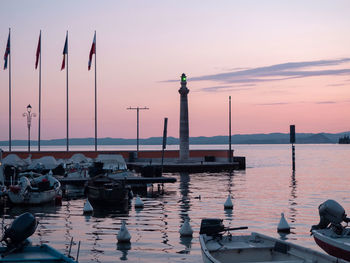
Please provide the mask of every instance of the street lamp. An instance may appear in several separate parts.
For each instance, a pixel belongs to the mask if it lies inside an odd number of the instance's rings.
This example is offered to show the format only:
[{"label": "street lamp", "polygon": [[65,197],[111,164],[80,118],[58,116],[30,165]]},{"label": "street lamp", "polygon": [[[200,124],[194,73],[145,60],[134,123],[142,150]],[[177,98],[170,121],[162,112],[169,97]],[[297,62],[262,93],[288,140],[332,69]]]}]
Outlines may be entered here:
[{"label": "street lamp", "polygon": [[36,114],[35,113],[31,113],[32,108],[30,104],[27,107],[27,112],[23,113],[23,117],[27,117],[27,121],[28,135],[28,152],[30,152],[30,130],[32,117],[36,117]]}]

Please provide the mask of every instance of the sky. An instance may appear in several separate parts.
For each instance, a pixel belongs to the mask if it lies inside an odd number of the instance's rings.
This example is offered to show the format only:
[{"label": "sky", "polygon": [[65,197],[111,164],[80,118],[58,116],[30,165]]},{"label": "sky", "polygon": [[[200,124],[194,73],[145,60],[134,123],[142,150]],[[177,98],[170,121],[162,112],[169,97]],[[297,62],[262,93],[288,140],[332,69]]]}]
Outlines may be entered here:
[{"label": "sky", "polygon": [[[26,118],[22,115],[30,103],[33,113],[38,113],[38,92],[39,71],[35,69],[35,54],[40,30],[42,30],[42,100],[41,139],[66,138],[66,71],[61,69],[63,47],[67,29],[69,36],[69,138],[94,137],[94,60],[88,72],[89,54],[95,30],[96,34],[98,137],[136,138],[136,111],[126,109],[130,107],[146,107],[150,109],[140,111],[140,138],[162,137],[164,118],[168,117],[168,136],[179,137],[180,96],[178,92],[181,73],[187,74],[190,137],[228,135],[228,100],[232,96],[232,134],[250,134],[254,133],[289,132],[289,125],[296,124],[296,132],[341,132],[350,130],[350,18],[350,0],[335,0],[299,1],[273,0],[211,1],[202,0],[184,1],[145,0],[125,1],[64,0],[60,1],[24,0],[0,0],[0,91],[0,140],[8,140],[9,110],[9,70],[3,70],[3,57],[10,27],[11,31],[12,130],[12,140],[27,138]],[[32,119],[31,135],[33,140],[37,139],[38,129],[38,115]]]}]

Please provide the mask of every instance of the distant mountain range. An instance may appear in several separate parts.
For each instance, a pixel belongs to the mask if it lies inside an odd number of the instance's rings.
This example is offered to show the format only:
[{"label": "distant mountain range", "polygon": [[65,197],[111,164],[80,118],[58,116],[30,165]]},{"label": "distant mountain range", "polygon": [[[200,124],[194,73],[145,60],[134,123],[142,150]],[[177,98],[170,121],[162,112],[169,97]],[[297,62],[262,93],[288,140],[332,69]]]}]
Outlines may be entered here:
[{"label": "distant mountain range", "polygon": [[[269,134],[248,134],[244,135],[238,134],[232,136],[232,144],[289,144],[289,133],[271,133]],[[303,144],[338,143],[339,138],[350,134],[350,132],[334,133],[296,133],[296,143]],[[200,136],[202,137],[190,137],[190,144],[228,144],[228,136],[220,136],[206,137]],[[98,138],[98,145],[136,145],[136,139],[110,138]],[[72,145],[94,145],[94,138],[71,138],[69,144]],[[145,139],[139,139],[139,145],[162,145],[162,137],[152,137]],[[66,139],[53,139],[51,140],[42,140],[41,145],[43,146],[66,145]],[[28,142],[27,140],[12,140],[12,146],[26,146]],[[179,138],[167,137],[167,145],[174,145],[179,144]],[[8,146],[8,141],[0,141],[0,146]],[[33,140],[30,144],[33,146],[37,145],[37,141]]]}]

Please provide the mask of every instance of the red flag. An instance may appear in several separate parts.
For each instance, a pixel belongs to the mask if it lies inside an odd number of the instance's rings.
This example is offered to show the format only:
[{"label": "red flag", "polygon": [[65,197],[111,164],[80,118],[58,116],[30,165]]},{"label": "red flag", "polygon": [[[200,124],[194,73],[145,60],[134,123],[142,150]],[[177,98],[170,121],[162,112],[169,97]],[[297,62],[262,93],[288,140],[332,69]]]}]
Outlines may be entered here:
[{"label": "red flag", "polygon": [[36,57],[35,68],[36,70],[38,65],[39,59],[39,58],[41,51],[41,31],[40,33],[38,43],[36,54]]},{"label": "red flag", "polygon": [[63,59],[61,67],[61,69],[62,71],[65,67],[65,58],[67,53],[68,55],[68,31],[67,33],[65,43],[63,51]]},{"label": "red flag", "polygon": [[4,57],[4,70],[7,69],[8,61],[8,57],[10,53],[10,30],[9,33],[7,43],[5,52]]},{"label": "red flag", "polygon": [[88,69],[89,70],[90,70],[92,61],[92,57],[94,53],[96,56],[96,32],[95,32],[93,41],[90,52],[89,56]]}]

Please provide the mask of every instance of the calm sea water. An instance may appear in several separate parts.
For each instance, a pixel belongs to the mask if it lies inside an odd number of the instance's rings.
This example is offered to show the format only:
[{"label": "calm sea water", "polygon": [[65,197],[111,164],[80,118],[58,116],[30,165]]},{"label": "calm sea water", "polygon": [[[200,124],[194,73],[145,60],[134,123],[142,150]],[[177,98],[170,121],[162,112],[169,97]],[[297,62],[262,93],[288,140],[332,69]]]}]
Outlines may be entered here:
[{"label": "calm sea water", "polygon": [[[29,208],[15,207],[6,212],[2,224],[9,224],[14,217],[26,211],[34,212],[40,221],[37,231],[31,238],[34,243],[47,243],[67,254],[71,237],[76,241],[81,241],[80,262],[116,262],[122,260],[133,262],[202,262],[198,235],[201,218],[218,217],[224,219],[224,224],[232,226],[246,226],[250,228],[239,233],[255,231],[278,237],[276,230],[280,217],[280,213],[284,212],[287,220],[292,228],[292,233],[285,237],[290,241],[319,250],[309,232],[311,225],[318,223],[318,205],[328,199],[337,200],[350,214],[350,147],[346,145],[296,145],[296,173],[291,172],[291,145],[234,145],[235,155],[246,156],[247,166],[246,171],[237,171],[233,173],[171,174],[165,176],[177,177],[177,183],[165,185],[165,194],[157,197],[142,196],[145,207],[141,210],[137,210],[132,206],[126,214],[115,211],[97,211],[91,216],[84,216],[82,211],[85,199],[64,200],[62,206],[45,206]],[[132,236],[131,244],[127,246],[118,246],[116,237],[123,218],[127,221],[127,226]],[[178,231],[186,216],[190,219],[190,223],[195,232],[193,238],[180,238]],[[222,208],[228,193],[234,198],[234,208],[230,213]],[[75,255],[77,246],[73,246],[71,254]],[[217,149],[224,148],[228,146],[210,146]]]}]

